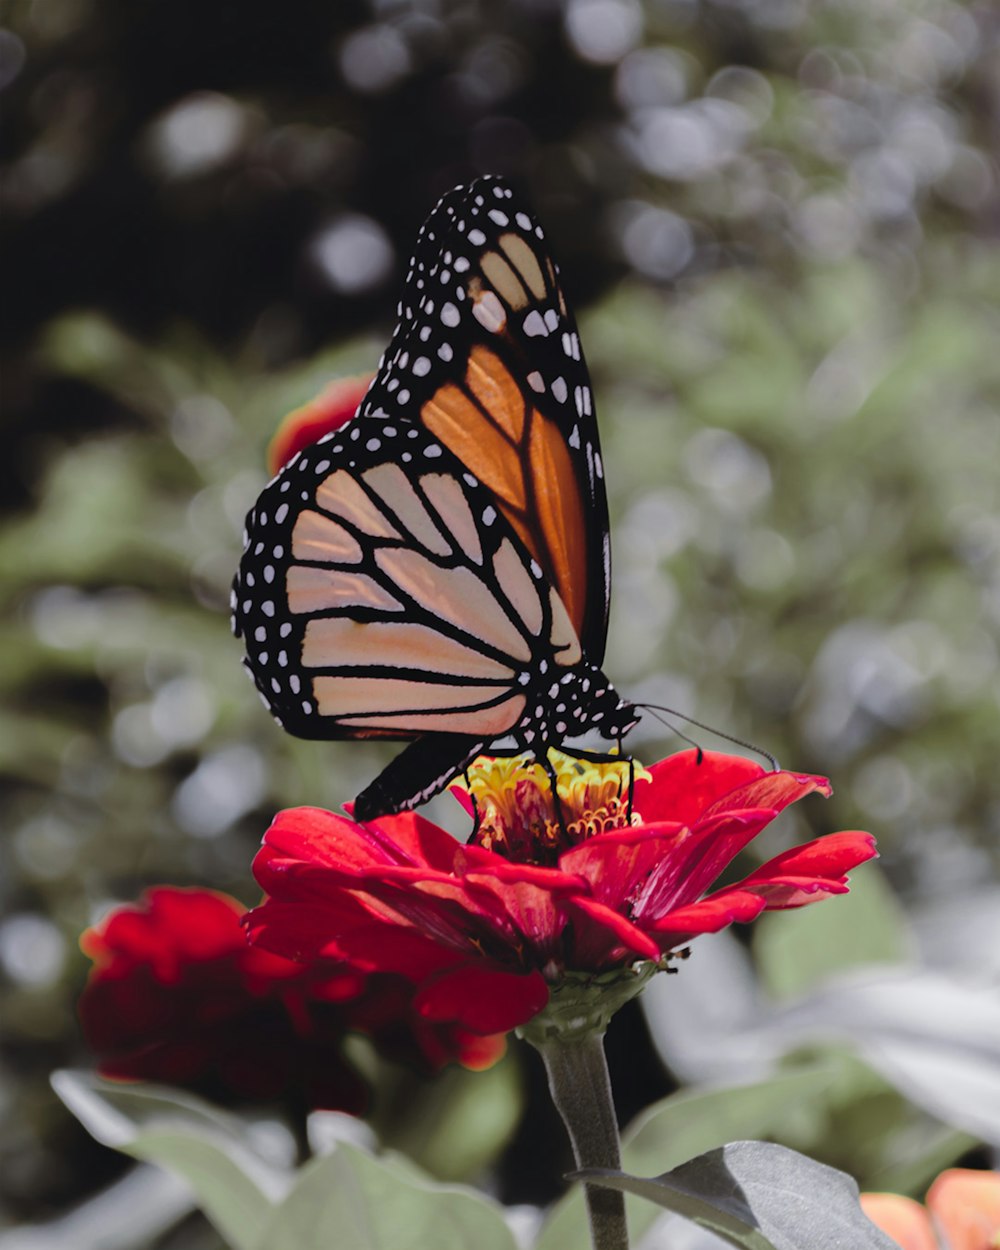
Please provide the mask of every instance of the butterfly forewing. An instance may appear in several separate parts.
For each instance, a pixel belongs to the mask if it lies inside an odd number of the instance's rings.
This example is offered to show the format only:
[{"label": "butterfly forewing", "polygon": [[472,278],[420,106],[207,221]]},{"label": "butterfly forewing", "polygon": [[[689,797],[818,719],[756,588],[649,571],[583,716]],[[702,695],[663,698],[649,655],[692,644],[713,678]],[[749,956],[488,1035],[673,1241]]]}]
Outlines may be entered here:
[{"label": "butterfly forewing", "polygon": [[559,593],[588,655],[600,662],[606,638],[610,569],[606,498],[592,394],[575,321],[568,307],[541,227],[501,178],[485,178],[443,197],[420,232],[399,308],[399,325],[361,408],[361,415],[382,413],[423,423],[495,495],[500,508]]}]

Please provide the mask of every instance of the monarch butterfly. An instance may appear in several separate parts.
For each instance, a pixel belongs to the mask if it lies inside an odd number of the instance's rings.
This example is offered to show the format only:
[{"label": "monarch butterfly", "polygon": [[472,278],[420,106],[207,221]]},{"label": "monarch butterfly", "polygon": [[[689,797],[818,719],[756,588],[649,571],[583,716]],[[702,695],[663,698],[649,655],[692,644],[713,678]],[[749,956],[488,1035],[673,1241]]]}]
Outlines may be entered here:
[{"label": "monarch butterfly", "polygon": [[606,641],[610,580],[607,504],[592,395],[578,334],[540,225],[503,179],[489,175],[445,194],[421,228],[398,307],[398,325],[355,418],[295,456],[265,488],[247,519],[245,549],[233,588],[234,631],[245,639],[247,667],[272,715],[294,736],[325,739],[381,738],[411,742],[355,800],[359,821],[410,809],[440,791],[481,752],[503,737],[547,763],[546,750],[593,729],[609,740],[621,739],[638,718],[600,670]]}]

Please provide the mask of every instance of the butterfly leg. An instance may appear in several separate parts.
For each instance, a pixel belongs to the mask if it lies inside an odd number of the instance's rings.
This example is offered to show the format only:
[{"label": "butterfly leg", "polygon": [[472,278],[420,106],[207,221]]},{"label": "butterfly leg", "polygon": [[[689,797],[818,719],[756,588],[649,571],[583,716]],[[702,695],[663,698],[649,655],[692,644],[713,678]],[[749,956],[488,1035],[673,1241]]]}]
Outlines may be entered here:
[{"label": "butterfly leg", "polygon": [[361,823],[380,817],[410,810],[439,793],[481,753],[484,743],[482,739],[466,735],[450,733],[427,733],[410,743],[355,800],[354,818]]},{"label": "butterfly leg", "polygon": [[481,815],[472,785],[468,766],[464,771],[464,777],[467,791],[472,808],[473,822],[473,829],[470,835],[470,840],[475,837],[479,830]]},{"label": "butterfly leg", "polygon": [[561,802],[558,793],[556,772],[549,758],[547,748],[539,758],[539,759],[549,779],[554,808],[561,834],[564,840],[568,838],[567,828]]}]

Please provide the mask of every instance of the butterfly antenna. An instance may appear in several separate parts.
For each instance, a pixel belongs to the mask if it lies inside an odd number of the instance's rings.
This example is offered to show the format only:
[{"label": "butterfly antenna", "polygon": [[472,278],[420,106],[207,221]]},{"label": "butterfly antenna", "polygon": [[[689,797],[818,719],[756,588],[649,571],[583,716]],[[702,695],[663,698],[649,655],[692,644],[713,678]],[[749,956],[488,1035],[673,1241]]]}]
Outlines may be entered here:
[{"label": "butterfly antenna", "polygon": [[780,771],[780,766],[776,757],[764,749],[749,741],[725,732],[669,707],[647,703],[637,703],[636,706],[650,711],[656,719],[670,728],[672,732],[698,750],[700,756],[702,752],[701,746],[670,721],[656,713],[662,712],[678,718],[687,723],[752,752],[767,760],[774,772]]}]

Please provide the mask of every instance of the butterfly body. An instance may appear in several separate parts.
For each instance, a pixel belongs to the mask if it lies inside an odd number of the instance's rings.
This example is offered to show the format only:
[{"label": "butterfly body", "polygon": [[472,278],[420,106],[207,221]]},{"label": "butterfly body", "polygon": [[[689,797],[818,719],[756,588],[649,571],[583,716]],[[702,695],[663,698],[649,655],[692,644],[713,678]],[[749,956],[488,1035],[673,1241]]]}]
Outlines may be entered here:
[{"label": "butterfly body", "polygon": [[537,224],[500,179],[482,179],[443,198],[422,229],[399,307],[399,325],[359,412],[346,426],[299,453],[265,489],[247,520],[246,548],[234,586],[234,629],[246,639],[248,667],[267,706],[290,733],[311,738],[383,737],[412,743],[357,800],[359,819],[412,807],[435,793],[480,752],[500,739],[538,755],[590,730],[617,740],[636,722],[633,706],[621,700],[600,668],[606,631],[609,573],[605,493],[591,395],[579,339]]}]

